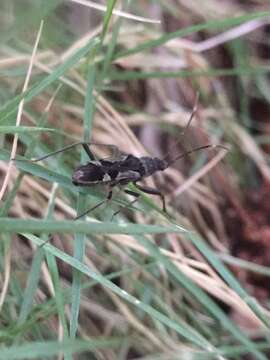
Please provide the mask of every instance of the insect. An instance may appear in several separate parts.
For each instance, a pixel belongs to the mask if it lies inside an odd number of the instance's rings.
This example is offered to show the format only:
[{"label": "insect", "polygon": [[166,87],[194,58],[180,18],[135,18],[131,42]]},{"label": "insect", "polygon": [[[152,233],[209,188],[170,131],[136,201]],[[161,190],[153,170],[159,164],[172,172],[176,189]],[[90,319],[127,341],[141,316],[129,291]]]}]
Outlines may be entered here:
[{"label": "insect", "polygon": [[[80,165],[75,169],[72,177],[72,181],[75,186],[85,186],[106,185],[108,188],[108,193],[106,198],[75,218],[76,220],[91,212],[106,202],[112,199],[113,192],[113,188],[118,185],[123,187],[131,183],[139,190],[148,194],[159,196],[162,202],[162,210],[167,213],[165,198],[164,194],[158,189],[139,184],[137,183],[159,171],[164,171],[175,162],[180,159],[189,155],[194,152],[205,149],[218,147],[226,149],[223,145],[216,145],[210,144],[201,146],[179,154],[172,160],[168,160],[168,156],[162,159],[155,157],[145,156],[141,157],[137,157],[131,154],[126,154],[120,151],[116,145],[104,144],[81,142],[77,142],[52,153],[46,155],[37,159],[31,160],[34,162],[40,161],[57,154],[71,149],[76,146],[82,146],[89,158],[89,160],[86,164]],[[111,159],[96,159],[90,148],[91,145],[99,145],[109,147],[115,150],[120,155]],[[138,200],[141,193],[124,188],[123,191],[136,198],[127,205],[128,207]],[[118,211],[113,214],[113,217],[120,212]]]},{"label": "insect", "polygon": [[[78,145],[82,146],[90,160],[86,164],[80,165],[76,168],[72,176],[72,181],[75,186],[86,186],[105,185],[108,189],[107,197],[85,212],[76,217],[75,220],[80,218],[112,199],[114,186],[122,186],[124,192],[134,197],[134,199],[127,206],[134,204],[138,199],[141,191],[148,194],[159,196],[162,202],[162,210],[167,213],[165,198],[162,192],[158,189],[138,184],[142,180],[147,177],[152,175],[157,172],[165,170],[178,160],[189,155],[193,152],[210,148],[219,147],[228,150],[222,145],[207,144],[176,155],[171,161],[168,153],[163,159],[148,156],[138,157],[131,154],[127,154],[120,151],[117,146],[94,143],[78,142],[34,160],[34,162],[43,160],[49,157],[71,149]],[[99,145],[106,146],[112,149],[117,155],[109,159],[96,159],[91,149],[91,145]],[[124,188],[131,182],[139,192]],[[196,110],[194,109],[188,122],[187,127],[190,123]],[[119,210],[113,214],[113,217],[121,211]],[[176,145],[180,142],[179,140]]]}]

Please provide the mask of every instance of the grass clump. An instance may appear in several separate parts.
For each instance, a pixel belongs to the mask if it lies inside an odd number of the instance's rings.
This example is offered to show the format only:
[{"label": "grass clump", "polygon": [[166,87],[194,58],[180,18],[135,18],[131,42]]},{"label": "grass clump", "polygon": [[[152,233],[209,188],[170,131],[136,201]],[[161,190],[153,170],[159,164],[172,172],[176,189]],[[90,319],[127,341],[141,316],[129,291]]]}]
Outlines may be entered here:
[{"label": "grass clump", "polygon": [[[266,199],[269,181],[267,117],[259,108],[268,105],[268,64],[263,55],[269,45],[265,37],[268,8],[256,2],[242,5],[235,1],[225,2],[221,12],[219,4],[196,6],[173,1],[152,4],[123,2],[107,1],[106,6],[74,1],[65,3],[55,1],[6,2],[3,12],[3,28],[1,33],[0,132],[2,147],[0,154],[1,178],[0,241],[1,290],[0,294],[1,348],[0,359],[62,358],[139,359],[243,359],[247,356],[258,359],[268,359],[269,290],[259,284],[269,277],[266,252],[260,251],[258,264],[251,249],[266,249],[268,231]],[[20,161],[39,157],[79,141],[117,145],[121,151],[136,155],[171,156],[198,146],[222,143],[230,148],[228,155],[218,149],[195,153],[170,167],[162,175],[144,179],[147,186],[155,186],[166,194],[170,217],[161,211],[159,200],[143,193],[137,203],[126,207],[130,200],[117,190],[111,202],[77,221],[73,219],[105,198],[105,187],[74,187],[70,177],[78,163],[88,161],[80,147],[49,157],[42,162]],[[198,91],[201,97],[192,125],[185,129]],[[98,157],[109,156],[105,148],[96,146],[93,150]],[[113,212],[125,208],[111,221]]]}]

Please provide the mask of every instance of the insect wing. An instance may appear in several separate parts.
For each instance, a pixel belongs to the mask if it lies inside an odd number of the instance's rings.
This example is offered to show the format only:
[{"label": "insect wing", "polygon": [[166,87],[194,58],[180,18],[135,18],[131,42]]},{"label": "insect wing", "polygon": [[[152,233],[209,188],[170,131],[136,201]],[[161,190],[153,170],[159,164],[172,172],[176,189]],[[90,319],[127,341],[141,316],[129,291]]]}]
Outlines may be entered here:
[{"label": "insect wing", "polygon": [[75,185],[81,185],[81,186],[102,183],[104,182],[104,178],[106,177],[106,173],[102,167],[99,162],[90,162],[88,163],[80,166],[76,168],[72,177],[72,180]]},{"label": "insect wing", "polygon": [[116,161],[120,160],[123,156],[126,156],[126,154],[119,149],[116,145],[110,144],[91,143],[91,148],[94,154],[96,155],[96,159],[100,160],[105,159],[110,161]]},{"label": "insect wing", "polygon": [[103,183],[109,183],[113,185],[120,184],[126,184],[130,182],[139,180],[141,177],[140,173],[138,171],[131,169],[125,165],[125,160],[127,157],[127,155],[122,155],[122,158],[120,158],[116,161],[103,159],[101,160],[100,161],[101,166],[105,173],[103,179]]},{"label": "insect wing", "polygon": [[119,184],[126,184],[130,182],[134,182],[139,180],[142,178],[142,174],[141,163],[139,159],[130,155],[126,155],[122,154],[117,160],[100,159],[100,160],[91,161],[84,165],[81,165],[75,169],[72,180],[75,185],[85,186],[89,186],[99,184],[109,184],[112,186]]}]

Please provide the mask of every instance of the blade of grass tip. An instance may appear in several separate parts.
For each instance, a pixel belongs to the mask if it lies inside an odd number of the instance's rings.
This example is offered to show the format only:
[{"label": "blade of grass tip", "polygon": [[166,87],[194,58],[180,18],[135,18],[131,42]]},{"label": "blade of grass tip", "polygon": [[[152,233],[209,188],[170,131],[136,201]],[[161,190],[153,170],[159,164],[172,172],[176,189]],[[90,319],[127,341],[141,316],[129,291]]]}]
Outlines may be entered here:
[{"label": "blade of grass tip", "polygon": [[[120,29],[122,22],[122,18],[120,17],[116,22],[114,26],[112,31],[111,40],[108,45],[108,46],[103,63],[102,68],[101,74],[99,78],[99,84],[102,84],[108,70],[110,62],[111,62],[113,56],[114,50],[116,47],[118,37]],[[125,0],[123,6],[125,9],[125,6],[128,1],[129,0]]]},{"label": "blade of grass tip", "polygon": [[[95,108],[94,92],[95,74],[95,65],[90,65],[88,70],[87,79],[87,85],[85,101],[84,116],[84,141],[89,143],[92,126],[94,110]],[[81,273],[74,269],[73,271],[72,292],[71,312],[70,325],[70,337],[75,338],[78,326],[78,320],[80,305],[81,279]],[[76,233],[75,236],[74,253],[74,257],[82,262],[84,256],[85,250],[85,242],[86,236],[82,233]],[[78,198],[77,207],[77,215],[83,214],[86,210],[85,203],[85,197],[83,194],[79,194]],[[86,155],[82,152],[81,158],[83,162]],[[95,57],[95,53],[92,55]]]},{"label": "blade of grass tip", "polygon": [[103,41],[108,29],[109,23],[113,13],[113,10],[117,0],[111,0],[107,1],[107,6],[105,15],[103,21],[103,27],[101,37],[102,41],[100,42],[104,42]]},{"label": "blade of grass tip", "polygon": [[58,133],[60,132],[56,129],[50,128],[46,128],[27,126],[0,126],[0,134],[16,134],[23,133],[42,132],[51,132]]}]

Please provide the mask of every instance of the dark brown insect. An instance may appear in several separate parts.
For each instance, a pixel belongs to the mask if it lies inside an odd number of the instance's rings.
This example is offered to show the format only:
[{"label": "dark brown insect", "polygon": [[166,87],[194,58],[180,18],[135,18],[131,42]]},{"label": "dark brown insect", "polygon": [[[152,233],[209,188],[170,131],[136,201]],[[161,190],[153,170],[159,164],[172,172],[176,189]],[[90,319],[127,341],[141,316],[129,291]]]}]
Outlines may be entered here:
[{"label": "dark brown insect", "polygon": [[[210,144],[201,146],[183,153],[177,154],[171,161],[168,154],[162,159],[155,157],[144,156],[142,157],[137,157],[131,154],[126,154],[120,151],[117,146],[83,142],[78,142],[47,155],[32,161],[39,161],[60,153],[71,149],[78,145],[82,146],[90,160],[85,164],[78,166],[75,170],[72,176],[72,181],[75,186],[91,186],[103,184],[107,186],[109,190],[106,199],[100,202],[76,218],[77,219],[87,214],[100,206],[106,202],[112,199],[112,190],[116,185],[125,186],[131,183],[139,190],[145,193],[158,196],[162,199],[162,211],[166,212],[165,196],[157,189],[138,184],[138,182],[149,176],[159,171],[164,171],[176,161],[191,154],[196,151],[218,147],[228,150],[223,146]],[[90,149],[91,145],[97,145],[106,146],[112,149],[117,155],[110,159],[96,159],[93,153]],[[138,199],[141,193],[124,188],[124,192],[136,198],[126,206],[133,205]],[[186,128],[188,127],[196,111],[196,107],[194,107]],[[113,216],[119,213],[118,210]]]}]

